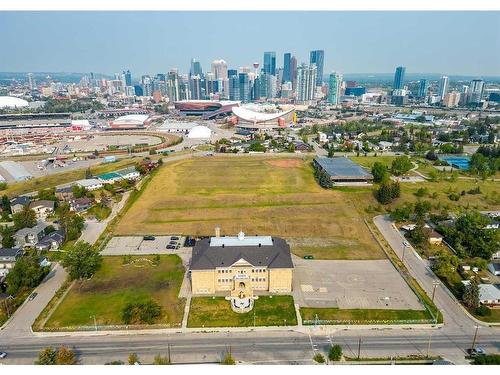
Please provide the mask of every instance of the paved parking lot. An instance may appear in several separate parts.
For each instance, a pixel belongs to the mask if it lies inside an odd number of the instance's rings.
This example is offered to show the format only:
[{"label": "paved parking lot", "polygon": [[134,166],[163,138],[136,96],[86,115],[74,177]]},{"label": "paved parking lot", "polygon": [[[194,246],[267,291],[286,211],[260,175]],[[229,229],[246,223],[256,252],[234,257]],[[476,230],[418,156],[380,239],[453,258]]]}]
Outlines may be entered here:
[{"label": "paved parking lot", "polygon": [[294,257],[295,270],[293,283],[295,302],[304,307],[336,307],[344,309],[362,308],[379,309],[423,309],[416,296],[401,277],[388,260],[365,260],[361,261],[349,260],[306,260]]},{"label": "paved parking lot", "polygon": [[[171,236],[155,236],[155,240],[144,240],[142,236],[116,236],[111,239],[101,253],[103,255],[136,255],[159,254],[170,254],[179,250],[171,250],[165,248],[171,240]],[[180,250],[184,243],[185,238],[177,235],[180,239],[175,242],[181,245]]]}]

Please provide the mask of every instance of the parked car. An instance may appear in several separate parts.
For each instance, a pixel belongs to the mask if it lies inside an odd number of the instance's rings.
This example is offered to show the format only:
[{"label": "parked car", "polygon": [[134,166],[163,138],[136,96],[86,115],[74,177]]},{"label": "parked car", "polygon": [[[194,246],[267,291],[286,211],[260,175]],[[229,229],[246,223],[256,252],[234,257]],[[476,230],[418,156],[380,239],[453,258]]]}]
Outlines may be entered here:
[{"label": "parked car", "polygon": [[7,355],[7,353],[5,352],[0,352],[0,359],[2,359],[6,357]]},{"label": "parked car", "polygon": [[171,235],[170,240],[174,241],[178,241],[180,238],[177,236],[172,236]]},{"label": "parked car", "polygon": [[39,293],[35,292],[33,293],[29,296],[28,300],[31,301],[36,298],[36,297],[38,294]]},{"label": "parked car", "polygon": [[310,255],[305,255],[303,258],[307,260],[313,260],[314,258],[314,256]]},{"label": "parked car", "polygon": [[172,245],[177,245],[177,241],[170,241],[169,244]]},{"label": "parked car", "polygon": [[486,355],[486,351],[481,347],[474,347],[476,348],[471,348],[467,349],[467,353],[471,356],[479,356]]},{"label": "parked car", "polygon": [[143,237],[143,240],[146,241],[154,241],[155,239],[155,237],[151,235],[147,235]]},{"label": "parked car", "polygon": [[177,248],[173,245],[168,245],[167,244],[166,249],[173,250]]}]

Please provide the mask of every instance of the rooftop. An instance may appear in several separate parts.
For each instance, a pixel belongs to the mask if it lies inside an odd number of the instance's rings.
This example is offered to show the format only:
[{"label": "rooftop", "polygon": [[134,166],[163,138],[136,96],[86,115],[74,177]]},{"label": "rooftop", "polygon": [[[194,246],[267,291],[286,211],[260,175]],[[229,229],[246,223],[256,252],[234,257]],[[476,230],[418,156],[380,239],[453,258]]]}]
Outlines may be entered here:
[{"label": "rooftop", "polygon": [[372,178],[373,176],[360,166],[348,158],[344,157],[336,157],[332,158],[320,157],[316,157],[315,160],[330,176],[335,177],[361,177]]},{"label": "rooftop", "polygon": [[480,300],[500,300],[500,289],[494,285],[492,284],[479,284],[479,288]]}]

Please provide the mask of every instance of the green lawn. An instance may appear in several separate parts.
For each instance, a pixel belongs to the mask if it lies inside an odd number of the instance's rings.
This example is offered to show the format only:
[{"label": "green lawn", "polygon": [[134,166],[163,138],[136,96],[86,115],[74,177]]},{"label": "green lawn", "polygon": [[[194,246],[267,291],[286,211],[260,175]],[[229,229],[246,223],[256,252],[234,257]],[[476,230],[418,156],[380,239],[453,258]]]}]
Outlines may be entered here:
[{"label": "green lawn", "polygon": [[[379,309],[350,309],[328,308],[309,308],[303,307],[299,309],[303,320],[310,320],[312,321],[316,319],[316,315],[319,320],[329,320],[350,321],[349,324],[364,324],[368,321],[378,320],[383,321],[408,320],[414,320],[429,319],[428,312],[421,310],[401,310]],[[339,322],[341,325],[343,322]],[[386,322],[389,324],[392,322]]]},{"label": "green lawn", "polygon": [[122,325],[121,313],[127,303],[144,301],[151,298],[162,306],[162,316],[156,323],[173,326],[179,326],[182,320],[185,299],[179,299],[178,295],[185,271],[180,258],[176,255],[162,255],[158,266],[151,263],[153,256],[133,256],[130,264],[124,264],[122,256],[109,256],[103,257],[103,264],[101,268],[91,279],[76,283],[45,325],[48,329],[52,328],[86,326],[93,325],[93,316],[95,316],[98,325]]},{"label": "green lawn", "polygon": [[87,211],[88,215],[94,216],[97,220],[101,221],[107,218],[111,213],[112,209],[109,207],[103,204],[96,204]]},{"label": "green lawn", "polygon": [[192,299],[188,321],[188,327],[249,327],[254,325],[254,313],[255,315],[255,326],[280,326],[287,325],[293,326],[297,324],[295,311],[293,297],[289,296],[260,296],[255,302],[253,310],[247,313],[240,314],[233,311],[230,306],[230,302],[223,297],[196,297]]},{"label": "green lawn", "polygon": [[494,322],[499,323],[500,321],[500,309],[494,309],[490,308],[491,314],[490,316],[480,316],[476,314],[473,315],[478,319],[484,322],[492,323]]}]

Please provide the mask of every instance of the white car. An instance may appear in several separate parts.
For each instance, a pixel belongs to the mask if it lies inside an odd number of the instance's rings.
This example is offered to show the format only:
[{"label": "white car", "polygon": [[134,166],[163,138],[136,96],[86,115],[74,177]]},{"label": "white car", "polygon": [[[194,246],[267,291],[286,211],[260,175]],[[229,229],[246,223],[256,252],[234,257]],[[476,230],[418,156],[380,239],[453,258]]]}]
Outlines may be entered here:
[{"label": "white car", "polygon": [[0,352],[0,359],[2,359],[6,357],[7,355],[7,353],[5,352]]}]

